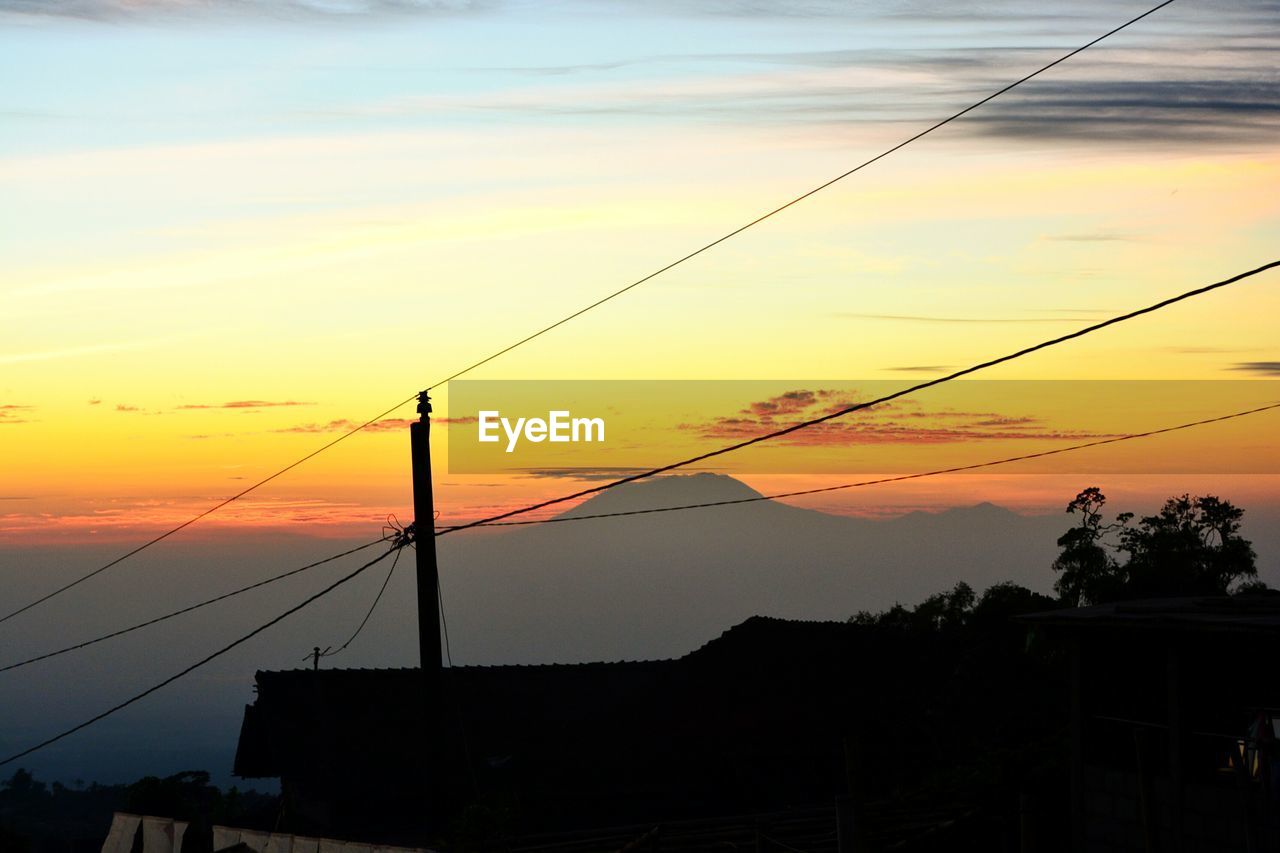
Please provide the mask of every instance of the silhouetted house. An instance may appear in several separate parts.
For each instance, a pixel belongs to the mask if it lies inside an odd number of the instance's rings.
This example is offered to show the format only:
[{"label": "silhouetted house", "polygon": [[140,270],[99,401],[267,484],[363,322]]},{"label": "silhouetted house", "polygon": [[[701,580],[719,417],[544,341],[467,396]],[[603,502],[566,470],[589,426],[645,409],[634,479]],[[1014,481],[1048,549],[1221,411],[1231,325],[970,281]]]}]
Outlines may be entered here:
[{"label": "silhouetted house", "polygon": [[1280,714],[1280,596],[1239,596],[1134,601],[1033,614],[1022,619],[1069,646],[1071,659],[1072,826],[1075,851],[1255,851],[1280,849],[1280,757],[1276,753],[1276,719]]},{"label": "silhouetted house", "polygon": [[[929,643],[903,637],[893,656],[883,655],[866,629],[845,623],[795,622],[755,617],[679,660],[603,664],[455,667],[443,672],[442,694],[425,704],[420,670],[303,670],[257,673],[257,700],[246,709],[235,765],[237,776],[281,779],[286,831],[417,843],[426,817],[455,828],[460,820],[515,821],[520,833],[664,819],[747,813],[815,804],[829,807],[850,788],[847,750],[850,733],[867,727],[868,715],[899,714],[906,722],[931,688]],[[880,736],[858,747],[860,767],[901,764],[902,746]]]}]

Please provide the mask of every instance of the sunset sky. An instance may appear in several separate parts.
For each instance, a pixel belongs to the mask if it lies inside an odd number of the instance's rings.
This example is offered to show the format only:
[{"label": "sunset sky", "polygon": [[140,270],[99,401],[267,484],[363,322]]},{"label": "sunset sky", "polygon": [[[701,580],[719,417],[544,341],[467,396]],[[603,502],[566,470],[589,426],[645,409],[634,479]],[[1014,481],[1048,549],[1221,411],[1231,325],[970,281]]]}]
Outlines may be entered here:
[{"label": "sunset sky", "polygon": [[[94,570],[447,377],[793,199],[1148,9],[1156,0],[1055,4],[1004,0],[0,0],[0,601],[6,614]],[[1280,259],[1280,0],[1178,0],[1125,31],[763,223],[466,375],[465,380],[592,380],[619,444],[463,472],[457,442],[471,434],[461,381],[435,391],[434,496],[441,523],[469,520],[599,484],[619,469],[662,465],[894,388],[945,374]],[[1170,494],[1218,494],[1244,508],[1261,579],[1280,587],[1280,409],[1232,421],[1008,467],[811,495],[789,503],[858,518],[836,519],[765,504],[453,535],[438,540],[452,664],[651,659],[683,655],[752,615],[839,620],[969,583],[1017,582],[1048,593],[1066,502],[1087,485],[1104,489],[1109,511],[1153,512]],[[774,494],[961,465],[1174,425],[1280,401],[1280,270],[1172,307],[874,411],[700,466]],[[412,519],[407,406],[141,554],[0,626],[0,667],[156,617],[369,541]],[[321,666],[418,666],[415,562],[406,553],[394,578],[383,565],[163,691],[30,757],[40,779],[117,781],[207,767],[225,785],[254,671],[300,667],[311,648],[339,645],[368,623],[349,653]],[[150,628],[0,675],[0,754],[14,754],[119,703],[274,618],[354,568],[362,553]],[[703,476],[606,494],[620,506],[656,495],[751,494],[725,478]]]},{"label": "sunset sky", "polygon": [[[1148,8],[1146,4],[1085,2],[1051,14],[1036,3],[652,2],[394,2],[379,0],[0,0],[0,289],[0,542],[134,540],[190,516],[426,386],[729,231]],[[476,379],[622,379],[921,380],[1274,260],[1280,240],[1276,3],[1181,0],[1098,47],[714,250],[474,372]],[[1280,274],[1273,273],[985,374],[989,379],[1272,379],[1280,374]],[[356,436],[200,525],[203,530],[282,526],[314,536],[377,534],[387,513],[409,514],[406,406],[379,428]],[[1041,478],[1012,471],[807,503],[832,511],[876,514],[986,500],[1033,512],[1057,511],[1083,482],[1076,476]],[[1137,449],[1109,484],[1137,496],[1215,490],[1252,507],[1280,504],[1280,478],[1211,472],[1219,447],[1266,443],[1280,414],[1178,436],[1177,452],[1198,460],[1196,477],[1143,479]],[[436,499],[444,519],[467,518],[573,488],[564,477],[451,475],[438,463]],[[1225,412],[1191,399],[1133,427],[1147,429]],[[742,476],[762,491],[830,481],[800,466],[796,475]],[[879,471],[919,470],[899,447]],[[671,462],[675,447],[656,440],[649,463]],[[1002,455],[976,442],[971,462]]]}]

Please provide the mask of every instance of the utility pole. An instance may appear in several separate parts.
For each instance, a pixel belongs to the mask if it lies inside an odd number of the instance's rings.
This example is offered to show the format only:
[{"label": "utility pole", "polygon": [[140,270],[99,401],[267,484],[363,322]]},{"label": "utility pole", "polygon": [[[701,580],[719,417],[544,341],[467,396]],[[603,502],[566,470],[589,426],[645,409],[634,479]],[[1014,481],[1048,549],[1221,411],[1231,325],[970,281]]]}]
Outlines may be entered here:
[{"label": "utility pole", "polygon": [[440,682],[442,664],[437,560],[434,539],[434,510],[430,445],[430,419],[431,408],[428,392],[423,390],[418,396],[419,421],[410,424],[416,560],[416,574],[420,661],[425,691],[424,698],[430,708],[439,702]]}]

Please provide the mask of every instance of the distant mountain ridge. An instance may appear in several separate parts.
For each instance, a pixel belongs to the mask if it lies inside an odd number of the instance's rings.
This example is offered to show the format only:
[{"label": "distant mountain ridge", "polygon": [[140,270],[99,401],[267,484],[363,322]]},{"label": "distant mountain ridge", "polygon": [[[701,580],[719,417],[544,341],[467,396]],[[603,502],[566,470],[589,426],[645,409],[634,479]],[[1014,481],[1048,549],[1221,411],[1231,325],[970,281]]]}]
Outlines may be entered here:
[{"label": "distant mountain ridge", "polygon": [[733,477],[707,472],[685,475],[669,475],[639,481],[598,493],[574,508],[561,514],[564,518],[595,514],[632,511],[721,501],[738,500],[764,497],[761,493]]},{"label": "distant mountain ridge", "polygon": [[[508,529],[486,535],[449,537],[439,540],[442,582],[449,591],[451,627],[468,636],[468,663],[527,663],[679,657],[754,615],[811,620],[843,620],[860,610],[881,610],[896,603],[913,604],[962,580],[978,590],[1008,579],[1042,592],[1052,588],[1056,539],[1071,523],[1065,516],[1023,516],[988,502],[934,513],[914,512],[888,520],[840,516],[768,500],[742,504]],[[760,497],[760,493],[729,475],[701,472],[653,478],[602,492],[561,515],[565,518]]]}]

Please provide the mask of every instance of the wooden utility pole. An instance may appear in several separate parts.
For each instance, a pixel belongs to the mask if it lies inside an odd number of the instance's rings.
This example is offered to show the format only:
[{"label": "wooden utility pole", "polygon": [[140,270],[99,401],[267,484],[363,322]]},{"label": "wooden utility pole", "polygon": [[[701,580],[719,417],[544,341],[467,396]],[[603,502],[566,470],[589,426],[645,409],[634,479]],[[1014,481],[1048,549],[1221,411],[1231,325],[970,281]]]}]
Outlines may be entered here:
[{"label": "wooden utility pole", "polygon": [[441,647],[438,569],[434,539],[434,510],[430,445],[430,419],[431,408],[428,392],[423,390],[418,396],[419,421],[410,424],[416,561],[417,607],[418,611],[420,662],[428,707],[438,702],[442,662]]}]

